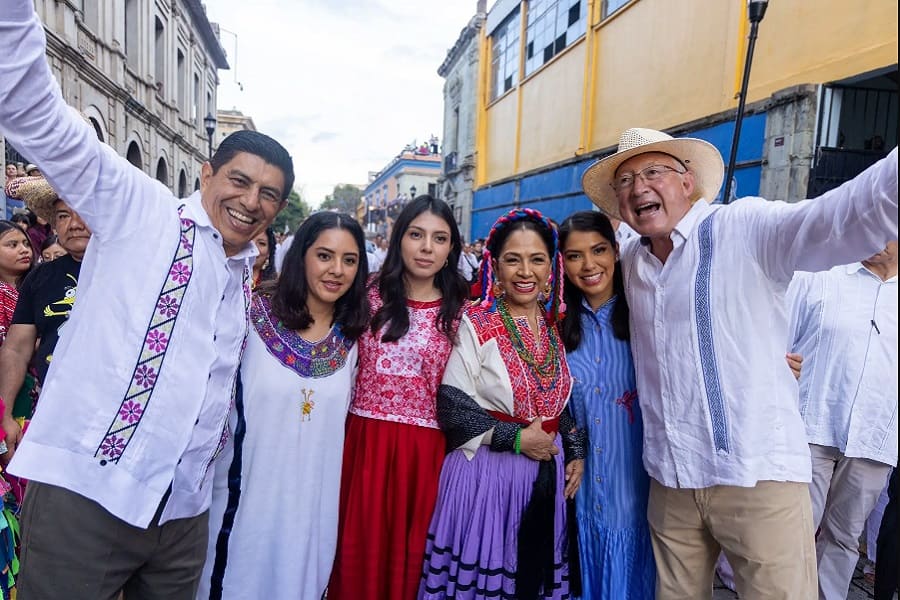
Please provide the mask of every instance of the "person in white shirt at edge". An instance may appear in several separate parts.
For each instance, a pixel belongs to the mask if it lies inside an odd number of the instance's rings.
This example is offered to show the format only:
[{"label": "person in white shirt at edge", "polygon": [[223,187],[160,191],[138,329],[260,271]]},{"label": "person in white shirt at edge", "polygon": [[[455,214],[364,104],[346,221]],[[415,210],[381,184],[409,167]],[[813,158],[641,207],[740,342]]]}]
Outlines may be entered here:
[{"label": "person in white shirt at edge", "polygon": [[611,217],[623,220],[639,234],[621,243],[621,261],[631,316],[632,347],[644,422],[644,463],[652,479],[648,514],[658,574],[657,599],[711,598],[714,564],[721,548],[733,566],[739,596],[758,599],[811,599],[817,595],[813,521],[808,489],[812,467],[798,405],[798,386],[785,359],[789,331],[785,295],[794,270],[817,271],[869,257],[897,235],[897,151],[847,184],[816,199],[791,204],[747,197],[727,206],[710,206],[723,180],[723,160],[714,146],[702,140],[672,137],[650,129],[628,129],[620,138],[618,152],[589,166],[581,181],[588,197]]},{"label": "person in white shirt at edge", "polygon": [[56,347],[37,412],[23,440],[15,422],[4,418],[10,472],[30,480],[22,509],[22,549],[18,593],[19,599],[115,599],[122,588],[126,598],[193,599],[205,558],[212,471],[209,466],[227,438],[226,421],[233,399],[236,372],[248,330],[250,267],[257,252],[251,241],[283,208],[294,179],[292,159],[282,146],[263,134],[243,130],[223,140],[214,157],[202,166],[200,190],[182,201],[98,140],[92,128],[64,100],[47,64],[45,34],[32,0],[2,0],[0,27],[0,133],[35,162],[51,184],[94,232],[81,266],[78,300]]},{"label": "person in white shirt at edge", "polygon": [[816,541],[820,599],[827,600],[845,599],[859,557],[858,542],[867,518],[897,461],[898,449],[898,322],[897,241],[892,241],[880,252],[860,262],[817,273],[796,272],[787,293],[792,319],[790,350],[804,357],[800,380],[800,412],[803,417],[812,460],[812,482],[810,486],[814,528],[820,528]]}]

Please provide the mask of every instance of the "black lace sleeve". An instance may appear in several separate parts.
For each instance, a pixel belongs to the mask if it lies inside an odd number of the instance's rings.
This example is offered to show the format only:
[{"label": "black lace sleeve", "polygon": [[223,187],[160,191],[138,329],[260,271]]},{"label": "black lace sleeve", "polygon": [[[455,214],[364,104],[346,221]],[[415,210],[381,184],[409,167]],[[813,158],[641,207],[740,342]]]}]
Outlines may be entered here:
[{"label": "black lace sleeve", "polygon": [[566,463],[576,459],[584,459],[586,455],[586,450],[587,440],[585,430],[577,428],[576,422],[570,411],[570,408],[567,406],[560,415],[560,426],[559,430],[563,440],[564,454]]},{"label": "black lace sleeve", "polygon": [[516,432],[519,428],[518,424],[502,422],[492,417],[471,397],[458,388],[447,385],[439,385],[437,399],[437,420],[446,437],[448,451],[458,448],[470,440],[493,428],[491,448],[497,451],[513,451]]}]

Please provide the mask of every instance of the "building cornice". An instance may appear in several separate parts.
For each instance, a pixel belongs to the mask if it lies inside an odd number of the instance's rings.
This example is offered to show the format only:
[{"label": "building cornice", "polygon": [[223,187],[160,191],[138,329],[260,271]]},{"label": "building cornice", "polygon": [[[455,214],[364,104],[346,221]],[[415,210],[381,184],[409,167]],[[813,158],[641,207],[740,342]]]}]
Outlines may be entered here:
[{"label": "building cornice", "polygon": [[230,69],[225,53],[200,1],[201,0],[184,0],[196,28],[204,42],[207,49],[215,65],[219,69]]},{"label": "building cornice", "polygon": [[468,46],[470,41],[476,36],[482,27],[485,21],[485,15],[480,13],[473,16],[467,25],[462,29],[458,38],[454,45],[448,52],[443,62],[436,73],[443,78],[446,78],[453,66],[463,54]]}]

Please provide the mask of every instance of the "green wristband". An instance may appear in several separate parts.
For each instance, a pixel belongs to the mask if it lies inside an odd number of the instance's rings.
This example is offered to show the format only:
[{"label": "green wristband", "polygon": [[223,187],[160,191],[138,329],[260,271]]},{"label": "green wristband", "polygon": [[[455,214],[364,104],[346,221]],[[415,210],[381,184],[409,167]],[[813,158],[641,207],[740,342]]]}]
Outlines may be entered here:
[{"label": "green wristband", "polygon": [[514,444],[514,450],[515,454],[521,454],[521,442],[522,430],[520,427],[516,432]]}]

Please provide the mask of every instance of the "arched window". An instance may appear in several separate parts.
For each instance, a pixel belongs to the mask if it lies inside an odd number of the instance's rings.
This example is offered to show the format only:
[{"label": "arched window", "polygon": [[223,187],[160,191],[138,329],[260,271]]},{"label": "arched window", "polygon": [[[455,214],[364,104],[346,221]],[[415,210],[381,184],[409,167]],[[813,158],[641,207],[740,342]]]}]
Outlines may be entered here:
[{"label": "arched window", "polygon": [[179,174],[178,183],[178,197],[183,198],[188,195],[187,180],[186,172],[182,169]]},{"label": "arched window", "polygon": [[139,169],[143,170],[142,157],[141,151],[136,141],[132,141],[129,145],[127,150],[126,157],[128,161]]},{"label": "arched window", "polygon": [[160,157],[157,165],[156,174],[156,179],[168,187],[169,185],[168,174],[168,170],[167,165],[164,158]]}]

